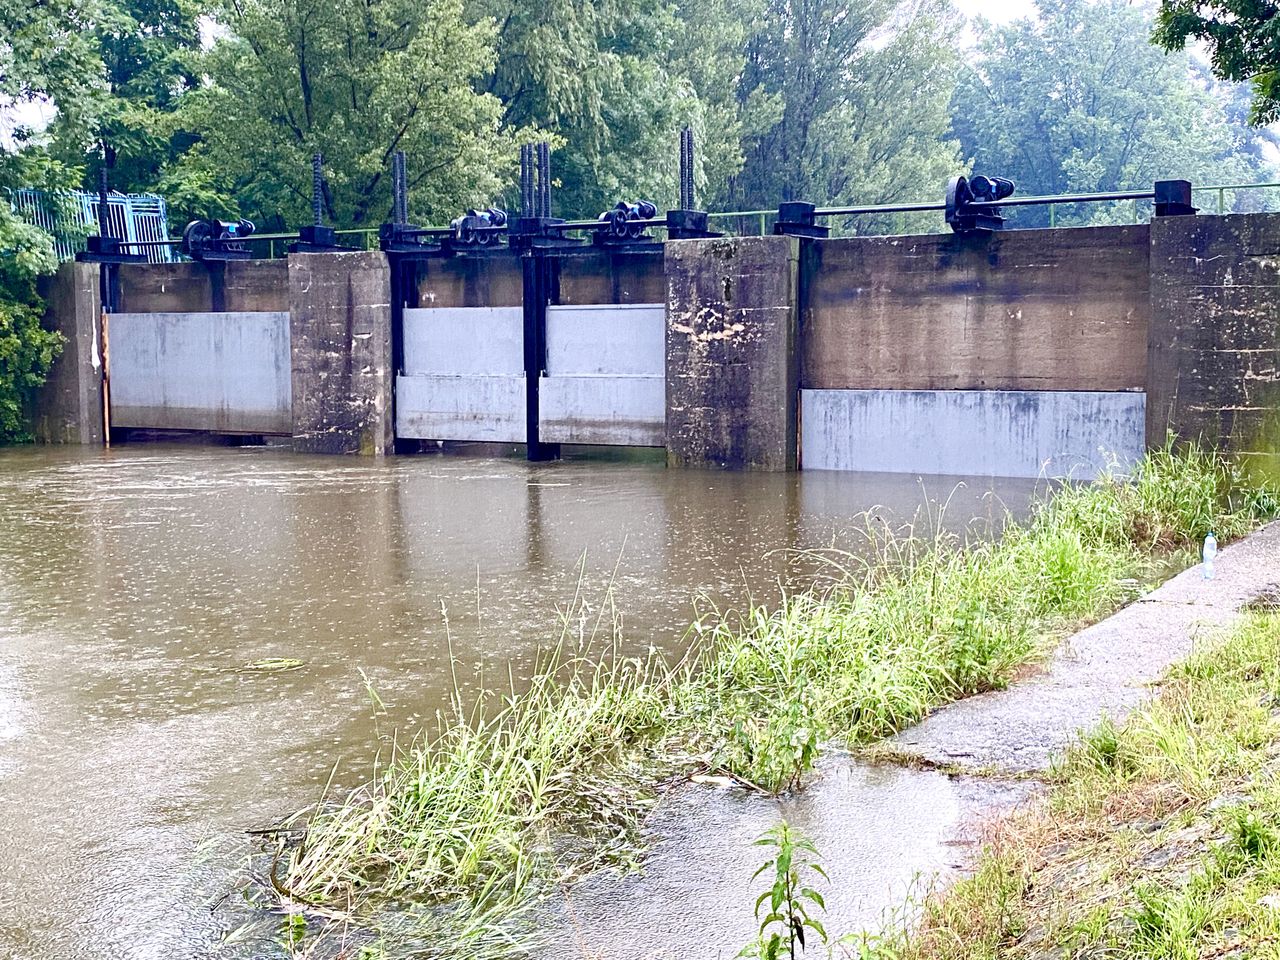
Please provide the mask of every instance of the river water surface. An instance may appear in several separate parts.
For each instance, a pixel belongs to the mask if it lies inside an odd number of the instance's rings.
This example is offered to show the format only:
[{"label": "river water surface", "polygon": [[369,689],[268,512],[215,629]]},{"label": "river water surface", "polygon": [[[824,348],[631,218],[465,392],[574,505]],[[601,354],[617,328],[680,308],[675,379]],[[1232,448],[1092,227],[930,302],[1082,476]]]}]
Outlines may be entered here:
[{"label": "river water surface", "polygon": [[[268,448],[133,446],[104,451],[0,450],[0,958],[170,958],[220,955],[222,938],[245,921],[236,903],[252,828],[268,826],[315,799],[337,762],[336,782],[354,785],[369,773],[381,738],[427,723],[452,689],[450,643],[463,687],[520,675],[559,628],[559,615],[579,593],[592,616],[610,597],[628,645],[680,650],[699,595],[731,607],[812,581],[816,564],[795,551],[858,544],[858,515],[868,510],[895,523],[935,513],[948,498],[947,524],[955,528],[1026,510],[1032,483],[905,476],[805,473],[786,476],[668,471],[659,463],[594,459],[532,465],[516,460],[425,456],[378,461],[301,457]],[[763,815],[739,799],[713,802],[709,815],[719,837],[749,837]],[[798,815],[820,834],[823,816],[848,817],[837,778],[830,804],[820,789]],[[302,660],[299,670],[245,670],[245,664],[273,657]],[[714,909],[719,895],[712,876],[698,894]],[[630,889],[635,917],[644,917],[644,893]],[[386,706],[375,712],[369,686]]]}]

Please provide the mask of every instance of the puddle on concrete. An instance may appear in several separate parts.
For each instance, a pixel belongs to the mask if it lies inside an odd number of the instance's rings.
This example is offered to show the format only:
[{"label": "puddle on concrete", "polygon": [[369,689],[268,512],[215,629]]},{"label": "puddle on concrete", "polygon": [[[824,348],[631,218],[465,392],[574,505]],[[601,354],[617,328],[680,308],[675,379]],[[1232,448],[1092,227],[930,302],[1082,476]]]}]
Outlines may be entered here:
[{"label": "puddle on concrete", "polygon": [[[972,481],[952,497],[957,479],[821,474],[777,476],[669,471],[651,463],[569,462],[533,466],[513,460],[306,458],[274,450],[129,446],[104,450],[0,450],[0,863],[0,956],[89,960],[214,955],[222,936],[241,922],[233,889],[250,846],[244,831],[270,824],[315,800],[336,760],[339,784],[364,780],[386,735],[418,730],[448,698],[451,682],[446,636],[451,636],[464,688],[523,672],[557,629],[558,613],[580,587],[595,611],[610,585],[628,645],[678,650],[700,592],[731,605],[811,580],[816,568],[796,560],[795,550],[856,545],[855,517],[870,508],[897,523],[950,498],[948,522],[953,528],[1027,507],[1033,483]],[[899,772],[839,775],[795,803],[844,877],[877,863],[856,846],[862,806],[900,819],[906,844],[943,833],[962,802],[945,781],[881,809],[858,777],[900,778]],[[732,849],[768,824],[767,808],[726,797],[690,811],[690,835]],[[284,672],[244,671],[244,664],[270,657],[301,659],[302,668]],[[716,900],[726,888],[689,882],[680,896]],[[360,671],[369,677],[389,711],[375,719]],[[945,859],[944,852],[909,861],[924,870]],[[637,919],[657,915],[637,901]]]},{"label": "puddle on concrete", "polygon": [[966,869],[980,843],[981,829],[990,818],[1026,799],[1035,788],[1031,782],[949,777],[936,772],[860,763],[845,756],[822,759],[815,776],[796,796],[777,800],[734,789],[687,785],[666,796],[649,824],[654,846],[641,874],[602,873],[577,886],[553,907],[550,928],[556,946],[544,956],[578,956],[601,960],[674,960],[735,957],[757,929],[753,914],[754,900],[769,884],[751,876],[769,855],[752,842],[783,817],[816,842],[831,882],[821,886],[828,907],[824,922],[831,936],[878,928],[930,888]]}]

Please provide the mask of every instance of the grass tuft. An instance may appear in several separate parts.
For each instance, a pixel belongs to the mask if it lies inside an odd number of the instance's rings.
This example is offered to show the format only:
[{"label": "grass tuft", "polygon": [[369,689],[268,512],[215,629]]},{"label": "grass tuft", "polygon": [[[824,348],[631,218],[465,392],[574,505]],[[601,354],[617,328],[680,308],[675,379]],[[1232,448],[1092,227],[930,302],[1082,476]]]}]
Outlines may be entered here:
[{"label": "grass tuft", "polygon": [[924,902],[920,923],[895,929],[869,940],[868,960],[992,960],[1004,956],[1105,956],[1121,960],[1186,960],[1224,956],[1275,956],[1280,949],[1280,715],[1273,705],[1280,702],[1280,616],[1258,614],[1247,619],[1232,635],[1205,648],[1169,672],[1159,697],[1120,726],[1107,719],[1069,751],[1046,801],[995,826],[974,875]]}]

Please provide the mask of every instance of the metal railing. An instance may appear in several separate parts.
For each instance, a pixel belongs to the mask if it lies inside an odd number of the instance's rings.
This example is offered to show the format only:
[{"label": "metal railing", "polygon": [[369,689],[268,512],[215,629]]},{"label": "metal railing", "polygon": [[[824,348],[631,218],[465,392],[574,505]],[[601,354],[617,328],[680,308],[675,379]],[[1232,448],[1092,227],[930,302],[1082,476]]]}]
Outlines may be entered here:
[{"label": "metal railing", "polygon": [[[9,192],[8,198],[16,213],[25,220],[41,228],[52,237],[56,255],[60,261],[73,259],[77,253],[85,249],[86,238],[97,233],[99,198],[98,193],[78,190],[53,192],[24,188]],[[108,196],[107,220],[114,236],[131,241],[152,241],[168,239],[167,209],[164,199],[155,194],[124,194],[112,192]],[[174,257],[173,251],[166,247],[148,248],[147,257],[153,262],[170,262]]]},{"label": "metal railing", "polygon": [[[98,195],[76,190],[61,196],[61,207],[40,191],[25,189],[13,191],[10,197],[18,213],[52,234],[59,259],[71,259],[84,245],[84,236],[96,232]],[[157,196],[112,194],[109,215],[121,238],[132,240],[158,240],[167,238],[167,221],[164,200]],[[777,209],[711,212],[707,217],[712,227],[734,236],[767,236],[777,218]],[[1235,193],[1245,191],[1278,190],[1276,200],[1268,205],[1280,210],[1280,182],[1193,186],[1193,197],[1210,199],[1204,206],[1219,215],[1231,212]],[[296,241],[297,233],[260,233],[245,239],[256,251],[270,260],[285,255],[289,243]],[[944,206],[932,200],[918,203],[870,205],[846,208],[867,215],[941,211]],[[350,228],[334,231],[352,249],[371,251],[379,249],[379,228]],[[150,249],[148,258],[160,262],[178,258],[177,252],[167,246]],[[1132,203],[1132,223],[1142,223],[1143,205],[1151,202],[1145,198],[1114,201]],[[1019,206],[1051,198],[1017,198],[1002,202],[999,206]],[[1057,227],[1057,205],[1048,203],[1048,226]],[[1102,199],[1115,194],[1097,194],[1093,199]]]},{"label": "metal railing", "polygon": [[[770,232],[769,222],[777,217],[777,210],[751,210],[713,213],[709,214],[709,220],[719,228],[738,235],[764,235]],[[1213,184],[1193,187],[1193,196],[1210,196],[1210,208],[1218,215],[1229,213],[1228,196],[1236,192],[1272,189],[1280,191],[1280,182],[1238,184]],[[933,201],[922,201],[918,203],[869,205],[853,208],[864,214],[886,214],[920,212],[937,212],[943,210],[943,205]],[[1121,200],[1115,202],[1132,202],[1133,223],[1142,223],[1143,204],[1150,204],[1150,200],[1145,198]],[[1023,198],[1001,202],[998,206],[1022,206],[1031,201],[1059,198]],[[1049,227],[1057,226],[1057,205],[1048,204]],[[1115,194],[1090,195],[1092,200],[1100,200]],[[1272,207],[1280,211],[1280,194]],[[748,224],[754,227],[749,231],[740,228]]]}]

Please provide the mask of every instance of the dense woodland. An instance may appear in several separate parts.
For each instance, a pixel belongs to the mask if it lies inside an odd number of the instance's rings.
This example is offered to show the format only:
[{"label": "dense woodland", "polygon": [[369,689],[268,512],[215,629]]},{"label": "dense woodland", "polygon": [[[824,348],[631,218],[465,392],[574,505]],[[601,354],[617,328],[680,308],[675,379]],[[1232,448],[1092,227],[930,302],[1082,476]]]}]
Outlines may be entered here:
[{"label": "dense woodland", "polygon": [[[1168,175],[1212,184],[1275,179],[1277,133],[1250,123],[1275,119],[1269,64],[1280,60],[1266,42],[1269,2],[1166,0],[1159,8],[1120,0],[1039,0],[1035,15],[1004,25],[965,17],[944,0],[274,0],[0,0],[0,111],[24,117],[23,104],[55,104],[57,116],[43,129],[16,128],[0,148],[0,188],[91,186],[105,163],[114,190],[158,192],[168,200],[173,222],[201,215],[246,216],[268,229],[295,225],[309,217],[310,155],[326,156],[327,217],[338,226],[377,226],[390,208],[389,157],[398,148],[409,155],[412,218],[439,224],[470,205],[513,204],[518,144],[539,137],[553,143],[557,214],[591,216],[624,197],[674,204],[676,130],[689,124],[697,135],[699,205],[712,210],[774,208],[781,199],[868,203],[938,199],[948,176],[974,169],[1015,179],[1022,194],[1126,189]],[[53,347],[36,329],[32,278],[53,266],[47,238],[0,202],[0,437],[17,429],[18,397],[4,385],[40,365]],[[840,225],[845,231],[890,232],[917,228],[920,222],[886,216]],[[1063,210],[1059,223],[1132,217],[1131,208]],[[1242,192],[1233,204],[1257,202]]]}]

